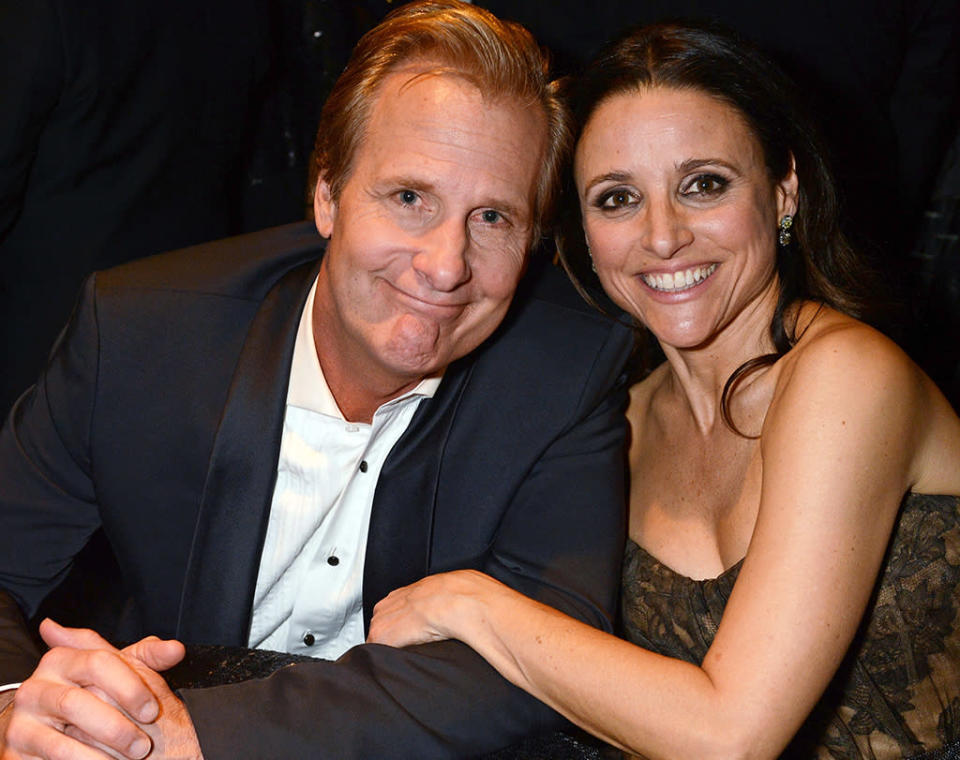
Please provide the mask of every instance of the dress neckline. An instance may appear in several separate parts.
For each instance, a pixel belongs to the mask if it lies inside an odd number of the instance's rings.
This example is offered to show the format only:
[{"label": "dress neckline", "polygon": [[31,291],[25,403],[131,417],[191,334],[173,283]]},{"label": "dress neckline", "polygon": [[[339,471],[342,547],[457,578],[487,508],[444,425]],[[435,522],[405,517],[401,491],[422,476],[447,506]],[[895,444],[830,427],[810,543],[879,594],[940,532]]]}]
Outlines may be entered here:
[{"label": "dress neckline", "polygon": [[687,582],[700,585],[713,582],[724,579],[731,575],[737,575],[745,558],[742,558],[732,565],[716,576],[697,580],[681,573],[671,568],[634,541],[628,535],[627,540],[628,546],[631,545],[646,558],[646,564],[652,565],[669,575]]},{"label": "dress neckline", "polygon": [[[717,576],[698,580],[683,574],[671,568],[634,541],[628,535],[627,540],[628,548],[631,544],[645,559],[645,563],[656,568],[661,572],[672,577],[688,583],[700,586],[704,584],[726,579],[732,575],[735,579],[744,561],[745,557],[736,562]],[[958,499],[958,506],[960,506],[960,497],[940,494],[925,494],[909,491],[905,493],[900,507],[901,511],[906,508],[921,506],[926,499],[940,500],[945,499]]]}]

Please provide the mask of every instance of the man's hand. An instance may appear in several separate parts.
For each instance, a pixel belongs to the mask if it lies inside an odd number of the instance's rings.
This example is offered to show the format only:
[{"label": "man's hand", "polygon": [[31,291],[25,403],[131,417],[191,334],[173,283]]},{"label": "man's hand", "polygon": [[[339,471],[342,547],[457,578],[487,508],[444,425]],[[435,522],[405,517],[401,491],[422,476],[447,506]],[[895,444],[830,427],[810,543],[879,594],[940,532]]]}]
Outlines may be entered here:
[{"label": "man's hand", "polygon": [[193,726],[184,706],[172,693],[156,671],[170,668],[182,659],[184,652],[181,643],[149,637],[119,651],[94,632],[82,629],[66,629],[46,619],[40,626],[41,636],[51,648],[34,673],[17,691],[14,710],[7,729],[3,760],[27,756],[100,760],[106,757],[138,759],[147,756],[159,758],[202,758]]}]

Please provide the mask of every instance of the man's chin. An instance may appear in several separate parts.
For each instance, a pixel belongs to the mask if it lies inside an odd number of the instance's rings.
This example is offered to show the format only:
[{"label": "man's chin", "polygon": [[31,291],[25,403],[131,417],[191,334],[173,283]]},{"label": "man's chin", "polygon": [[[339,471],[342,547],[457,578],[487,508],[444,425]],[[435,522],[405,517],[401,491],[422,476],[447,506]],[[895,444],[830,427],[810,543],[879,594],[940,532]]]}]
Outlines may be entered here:
[{"label": "man's chin", "polygon": [[484,329],[479,324],[471,330],[456,329],[461,325],[449,325],[443,326],[436,322],[422,319],[406,314],[395,322],[388,341],[383,345],[379,354],[384,363],[399,373],[411,378],[422,378],[442,375],[448,365],[472,352],[489,336],[493,329]]},{"label": "man's chin", "polygon": [[381,354],[386,363],[396,368],[398,372],[412,376],[423,376],[442,370],[453,359],[450,342],[438,324],[430,320],[418,319],[405,314],[393,326],[389,340],[383,347]]},{"label": "man's chin", "polygon": [[435,353],[427,354],[405,354],[390,354],[383,357],[385,363],[398,378],[405,378],[410,383],[414,383],[426,378],[442,375],[446,368],[454,359],[449,359],[440,356]]},{"label": "man's chin", "polygon": [[476,346],[472,345],[467,348],[463,348],[459,350],[417,350],[413,347],[405,346],[399,351],[395,345],[381,355],[381,359],[396,377],[405,378],[411,385],[430,377],[441,377],[451,363],[471,352]]}]

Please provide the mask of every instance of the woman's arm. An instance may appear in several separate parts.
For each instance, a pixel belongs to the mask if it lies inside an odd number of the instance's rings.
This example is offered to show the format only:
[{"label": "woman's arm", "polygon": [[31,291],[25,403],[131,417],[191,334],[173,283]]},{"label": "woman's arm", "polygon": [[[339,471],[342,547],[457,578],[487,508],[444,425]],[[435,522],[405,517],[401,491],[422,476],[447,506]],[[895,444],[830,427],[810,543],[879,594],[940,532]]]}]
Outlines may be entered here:
[{"label": "woman's arm", "polygon": [[926,380],[890,342],[867,327],[850,323],[812,340],[785,370],[766,418],[762,437],[763,481],[759,515],[748,553],[713,644],[700,667],[654,654],[569,619],[478,574],[463,572],[432,578],[393,593],[376,608],[370,640],[399,644],[445,637],[459,638],[474,648],[511,681],[535,695],[584,728],[617,746],[652,757],[775,757],[784,748],[821,695],[847,650],[869,600],[903,493],[917,480],[919,466],[913,455],[923,438],[929,402]]},{"label": "woman's arm", "polygon": [[[671,720],[669,705],[662,705],[662,715],[650,711],[655,701],[643,683],[659,680],[683,693],[706,692],[710,681],[700,668],[651,653],[589,626],[530,599],[480,572],[463,570],[430,577],[390,594],[376,606],[368,641],[398,646],[455,637],[475,649],[508,680],[529,692],[583,728],[622,749],[645,752],[652,758],[662,756],[651,751],[653,736],[644,735],[642,724],[656,725]],[[732,757],[716,744],[709,749],[718,756]],[[710,757],[710,753],[697,752],[687,756]],[[671,742],[679,753],[681,744]],[[639,703],[630,695],[637,691]]]}]

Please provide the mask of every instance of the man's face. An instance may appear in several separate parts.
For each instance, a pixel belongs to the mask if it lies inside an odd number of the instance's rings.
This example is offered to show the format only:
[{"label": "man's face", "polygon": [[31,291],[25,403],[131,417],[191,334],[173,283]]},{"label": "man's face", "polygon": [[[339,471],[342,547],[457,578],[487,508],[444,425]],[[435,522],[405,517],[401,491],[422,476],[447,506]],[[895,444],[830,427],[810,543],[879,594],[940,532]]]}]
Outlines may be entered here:
[{"label": "man's face", "polygon": [[546,144],[545,120],[540,111],[511,101],[487,102],[473,85],[452,74],[419,74],[415,68],[390,73],[382,85],[340,198],[333,200],[323,179],[318,184],[315,207],[318,231],[330,240],[321,269],[314,323],[324,371],[332,360],[356,380],[394,396],[476,348],[502,321],[521,275],[533,225],[533,199]]}]

